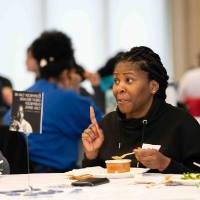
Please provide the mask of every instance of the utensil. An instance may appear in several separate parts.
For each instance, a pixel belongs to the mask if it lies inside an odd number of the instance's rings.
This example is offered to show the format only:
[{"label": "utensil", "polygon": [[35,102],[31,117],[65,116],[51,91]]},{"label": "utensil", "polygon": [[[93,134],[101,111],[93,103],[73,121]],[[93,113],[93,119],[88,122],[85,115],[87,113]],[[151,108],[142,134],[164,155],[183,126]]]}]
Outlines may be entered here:
[{"label": "utensil", "polygon": [[135,154],[135,152],[130,152],[132,153],[127,153],[120,156],[112,156],[112,159],[116,160],[120,160],[126,157],[126,156]]},{"label": "utensil", "polygon": [[193,162],[193,164],[199,167],[200,167],[200,164],[195,162]]}]

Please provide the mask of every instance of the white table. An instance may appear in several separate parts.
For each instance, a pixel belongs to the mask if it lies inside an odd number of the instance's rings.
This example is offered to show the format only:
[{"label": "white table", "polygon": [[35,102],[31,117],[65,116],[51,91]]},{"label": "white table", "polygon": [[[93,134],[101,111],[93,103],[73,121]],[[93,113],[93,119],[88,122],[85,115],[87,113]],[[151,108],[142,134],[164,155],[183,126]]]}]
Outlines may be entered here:
[{"label": "white table", "polygon": [[[0,194],[0,198],[4,200],[11,199],[13,200],[18,199],[57,199],[64,200],[62,199],[71,200],[135,200],[200,200],[200,189],[195,186],[166,186],[163,184],[159,184],[152,186],[148,186],[144,184],[134,184],[134,178],[118,179],[111,179],[110,183],[93,187],[71,187],[71,181],[66,178],[64,174],[32,174],[28,177],[30,178],[30,183],[33,188],[41,188],[42,190],[46,190],[55,189],[61,192],[49,195],[42,195],[35,197],[28,196],[24,196],[23,193],[19,196],[9,196],[4,194]],[[0,177],[0,193],[3,191],[18,190],[24,189],[28,188],[28,179],[27,175],[5,175]],[[163,178],[164,175],[158,174],[147,175],[152,178]]]}]

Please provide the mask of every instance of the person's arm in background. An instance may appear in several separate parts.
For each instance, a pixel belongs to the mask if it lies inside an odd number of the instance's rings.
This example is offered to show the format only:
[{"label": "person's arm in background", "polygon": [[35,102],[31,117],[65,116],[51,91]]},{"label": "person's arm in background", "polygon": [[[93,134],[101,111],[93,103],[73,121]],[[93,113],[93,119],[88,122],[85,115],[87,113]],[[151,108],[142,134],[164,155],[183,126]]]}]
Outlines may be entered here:
[{"label": "person's arm in background", "polygon": [[94,95],[92,97],[93,99],[102,111],[104,114],[106,110],[105,107],[106,107],[105,102],[105,93],[101,90],[100,86],[93,86],[94,91]]},{"label": "person's arm in background", "polygon": [[97,104],[104,114],[105,112],[105,95],[104,90],[103,92],[100,86],[100,83],[101,79],[99,74],[98,73],[94,73],[86,72],[84,73],[85,79],[89,80],[91,84],[93,89],[94,89],[94,94],[92,95],[91,96],[94,101]]}]

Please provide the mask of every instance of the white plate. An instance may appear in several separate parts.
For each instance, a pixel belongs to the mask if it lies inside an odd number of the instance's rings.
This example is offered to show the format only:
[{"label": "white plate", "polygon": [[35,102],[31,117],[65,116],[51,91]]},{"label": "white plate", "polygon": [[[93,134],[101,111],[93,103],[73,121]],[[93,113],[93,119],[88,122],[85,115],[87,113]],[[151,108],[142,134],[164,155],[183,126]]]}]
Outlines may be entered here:
[{"label": "white plate", "polygon": [[130,172],[118,173],[107,173],[106,169],[104,169],[104,172],[98,173],[93,173],[94,176],[100,178],[106,177],[107,178],[114,179],[125,178],[129,178],[133,177],[137,174],[141,174],[144,173],[150,169],[147,168],[132,168],[131,167]]},{"label": "white plate", "polygon": [[104,168],[98,166],[96,167],[90,167],[79,169],[75,169],[71,171],[64,173],[67,175],[73,175],[78,176],[86,174],[88,174],[92,175],[96,177],[106,177],[111,179],[116,178],[127,178],[134,177],[134,175],[139,174],[140,174],[144,173],[150,169],[146,168],[131,168],[130,172],[118,173],[107,173],[107,170]]},{"label": "white plate", "polygon": [[189,186],[199,185],[200,184],[200,180],[195,180],[189,179],[185,180],[180,178],[172,178],[171,180],[175,183],[182,185]]},{"label": "white plate", "polygon": [[147,174],[139,176],[135,176],[133,182],[136,184],[159,184],[163,183],[163,176],[161,176],[158,174],[155,175],[150,173],[148,174]]}]

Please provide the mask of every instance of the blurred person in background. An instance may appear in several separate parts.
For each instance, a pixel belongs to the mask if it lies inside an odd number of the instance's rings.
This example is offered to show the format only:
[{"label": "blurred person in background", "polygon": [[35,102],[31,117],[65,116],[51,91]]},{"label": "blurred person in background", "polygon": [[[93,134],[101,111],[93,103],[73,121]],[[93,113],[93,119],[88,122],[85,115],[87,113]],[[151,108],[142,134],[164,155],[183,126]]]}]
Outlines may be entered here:
[{"label": "blurred person in background", "polygon": [[150,172],[169,173],[200,172],[200,169],[192,163],[195,162],[200,163],[200,150],[199,146],[200,136],[200,126],[194,118],[182,109],[179,109],[165,102],[166,96],[166,89],[168,85],[168,74],[160,59],[160,56],[147,47],[142,46],[133,48],[129,51],[125,52],[119,57],[114,70],[114,76],[113,93],[116,99],[117,105],[117,110],[108,114],[98,123],[95,119],[94,111],[91,109],[91,125],[82,133],[82,140],[85,152],[85,157],[83,163],[83,167],[100,166],[105,167],[105,161],[110,159],[115,155],[120,155],[133,151],[136,155],[127,157],[132,160],[131,167],[145,167],[150,169]]},{"label": "blurred person in background", "polygon": [[108,59],[104,65],[104,66],[99,69],[98,69],[96,73],[93,73],[86,71],[84,74],[85,79],[89,80],[94,90],[93,99],[102,110],[105,114],[110,112],[116,109],[116,103],[114,97],[112,93],[113,77],[113,73],[115,65],[117,61],[118,55],[119,57],[122,53],[123,52],[118,52],[118,53]]},{"label": "blurred person in background", "polygon": [[190,114],[193,115],[200,123],[200,52],[197,57],[198,61],[198,66],[194,67],[191,68],[187,70],[181,79],[178,85],[178,103],[187,109]]},{"label": "blurred person in background", "polygon": [[[71,70],[74,72],[73,75],[74,78],[72,79],[77,80],[78,80],[78,76],[80,81],[78,86],[78,84],[77,85],[77,90],[79,93],[79,94],[83,96],[87,96],[93,99],[97,106],[101,109],[102,113],[104,113],[104,93],[101,89],[99,85],[100,82],[100,78],[98,74],[96,73],[89,72],[83,68],[84,67],[80,65],[75,62],[74,68]],[[94,92],[95,93],[90,93],[82,84],[85,80],[89,80],[93,88]],[[76,81],[74,82],[79,83]]]},{"label": "blurred person in background", "polygon": [[32,43],[27,49],[26,55],[26,59],[25,63],[28,71],[33,72],[35,74],[36,78],[36,80],[39,79],[39,72],[38,68],[39,69],[37,65],[38,65],[37,62],[37,61],[34,57],[33,53],[32,52]]},{"label": "blurred person in background", "polygon": [[[113,82],[112,74],[115,62],[115,58],[119,53],[109,59],[102,68],[99,69],[97,73],[93,73],[88,71],[84,69],[84,67],[77,63],[74,56],[73,57],[73,61],[74,65],[73,66],[70,70],[69,78],[71,79],[71,87],[82,96],[87,96],[93,99],[94,101],[101,110],[103,113],[108,112],[111,110],[115,109],[116,105],[114,102],[114,98],[111,91],[112,86]],[[33,40],[33,43],[28,47],[27,51],[26,62],[27,70],[31,72],[34,72],[36,76],[36,80],[37,80],[41,77],[40,76],[37,65],[37,61],[32,51],[32,46],[34,42]],[[86,80],[90,80],[89,81],[91,84],[94,91],[94,93],[90,93],[83,85],[82,87],[82,82]],[[41,37],[45,37],[46,34],[48,36],[49,32],[48,31],[44,31],[40,36]]]},{"label": "blurred person in background", "polygon": [[9,109],[12,103],[12,84],[10,80],[2,76],[0,76],[0,124],[4,115]]},{"label": "blurred person in background", "polygon": [[[81,86],[81,82],[84,81],[84,73],[85,71],[83,67],[76,62],[74,56],[72,58],[73,65],[72,69],[70,69],[69,77],[71,81],[70,85],[71,85],[70,87],[80,94],[80,95],[93,97],[92,96],[87,90],[82,87]],[[32,51],[32,47],[35,41],[33,41],[31,45],[28,47],[26,57],[26,66],[28,71],[35,73],[36,77],[36,80],[39,80],[40,76],[39,72],[38,68],[39,69],[38,65],[37,60],[34,56],[33,52]],[[51,33],[53,32],[45,31],[41,33],[40,37],[48,37],[49,34],[53,34]],[[67,87],[68,89],[68,86]]]},{"label": "blurred person in background", "polygon": [[[89,113],[89,107],[94,104],[97,114],[97,118],[101,119],[101,114],[100,112],[91,99],[80,96],[75,90],[71,78],[71,70],[74,65],[73,58],[74,60],[74,53],[70,38],[64,33],[57,31],[46,31],[32,43],[32,52],[34,57],[37,61],[38,70],[40,75],[38,80],[26,91],[35,92],[44,92],[42,129],[43,130],[42,134],[30,134],[28,137],[30,160],[31,160],[31,172],[41,173],[42,172],[62,172],[70,170],[77,167],[76,165],[79,151],[78,147],[82,131],[90,124]],[[9,123],[9,115],[5,117],[5,122]]]}]

